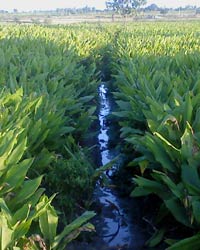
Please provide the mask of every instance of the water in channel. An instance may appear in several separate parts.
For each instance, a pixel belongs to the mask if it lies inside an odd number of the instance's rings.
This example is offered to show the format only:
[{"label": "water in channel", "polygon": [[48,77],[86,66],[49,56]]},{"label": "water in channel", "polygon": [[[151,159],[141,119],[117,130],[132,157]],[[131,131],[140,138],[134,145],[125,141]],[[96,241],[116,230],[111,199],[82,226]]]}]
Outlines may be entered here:
[{"label": "water in channel", "polygon": [[[136,202],[127,197],[128,198],[121,198],[115,188],[112,181],[108,176],[112,176],[113,172],[117,168],[117,164],[120,164],[120,159],[114,164],[112,169],[106,172],[106,185],[102,185],[100,180],[97,182],[93,196],[95,203],[94,210],[96,210],[97,214],[92,222],[95,226],[96,230],[96,234],[92,237],[91,241],[79,244],[75,244],[73,249],[80,250],[142,250],[146,239],[145,235],[145,231],[142,227],[141,223],[140,210]],[[99,86],[99,113],[98,117],[100,126],[100,132],[98,136],[98,140],[100,147],[101,164],[102,166],[108,163],[115,158],[118,153],[117,150],[109,148],[109,132],[110,126],[107,121],[107,117],[111,112],[113,102],[112,98],[108,93],[108,89],[105,82]]]},{"label": "water in channel", "polygon": [[[138,206],[132,201],[128,198],[121,198],[115,189],[112,180],[108,177],[111,176],[117,167],[117,164],[120,164],[120,159],[114,164],[113,168],[106,173],[107,179],[107,185],[102,186],[100,181],[97,182],[94,194],[94,199],[98,200],[99,205],[101,208],[101,212],[97,216],[95,225],[97,233],[101,238],[103,242],[106,247],[98,248],[96,249],[141,249],[144,244],[145,239],[144,235],[144,231],[139,224],[138,220],[140,211]],[[110,125],[108,125],[107,119],[108,115],[112,112],[112,106],[113,102],[112,98],[110,94],[108,94],[108,89],[105,82],[100,84],[99,89],[99,105],[100,103],[99,113],[98,117],[100,126],[100,132],[98,136],[98,140],[100,147],[101,163],[102,166],[108,163],[115,158],[118,153],[116,149],[109,149],[109,141],[113,139],[109,137],[109,133]]]}]

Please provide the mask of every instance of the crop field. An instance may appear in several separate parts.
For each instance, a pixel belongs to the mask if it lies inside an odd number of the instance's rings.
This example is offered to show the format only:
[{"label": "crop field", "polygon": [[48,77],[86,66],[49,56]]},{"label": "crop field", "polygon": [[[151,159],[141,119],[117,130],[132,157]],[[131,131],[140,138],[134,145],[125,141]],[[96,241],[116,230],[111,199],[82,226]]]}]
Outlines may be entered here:
[{"label": "crop field", "polygon": [[[133,157],[128,164],[128,168],[139,168],[141,172],[132,178],[136,186],[130,194],[135,197],[156,194],[160,201],[159,207],[154,207],[158,214],[156,220],[158,226],[155,234],[149,242],[150,246],[154,247],[164,238],[165,242],[172,246],[167,249],[199,249],[199,224],[200,206],[199,193],[200,187],[199,164],[200,151],[199,144],[199,130],[200,126],[199,119],[200,104],[199,99],[200,95],[199,91],[200,83],[199,78],[200,44],[198,24],[182,24],[175,23],[171,24],[148,25],[134,29],[130,27],[119,35],[118,42],[114,48],[116,52],[113,66],[115,79],[114,90],[119,110],[115,114],[119,119],[121,130],[121,136],[128,145],[129,153]],[[190,229],[190,237],[176,243],[173,237],[177,230],[181,231],[182,226]],[[175,230],[172,220],[177,222]]]},{"label": "crop field", "polygon": [[101,172],[97,170],[92,158],[95,148],[85,142],[97,134],[91,128],[97,119],[97,89],[102,78],[113,93],[117,106],[112,115],[120,128],[119,148],[127,158],[123,167],[132,177],[130,196],[137,197],[141,196],[156,197],[155,208],[156,214],[153,218],[153,235],[146,244],[155,249],[161,243],[165,242],[167,250],[199,250],[200,242],[200,100],[200,22],[174,22],[144,23],[136,22],[131,24],[83,24],[63,26],[23,25],[0,25],[0,184],[0,250],[41,249],[66,249],[67,244],[74,239],[83,231],[94,232],[94,227],[89,221],[96,214],[88,210],[97,175]]}]

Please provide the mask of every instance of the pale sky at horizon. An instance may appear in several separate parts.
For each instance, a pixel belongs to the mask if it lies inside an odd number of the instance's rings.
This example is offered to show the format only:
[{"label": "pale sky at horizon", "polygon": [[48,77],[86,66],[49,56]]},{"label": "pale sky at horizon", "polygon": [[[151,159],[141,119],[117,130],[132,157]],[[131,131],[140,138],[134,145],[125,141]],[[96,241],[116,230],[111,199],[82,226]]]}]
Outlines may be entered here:
[{"label": "pale sky at horizon", "polygon": [[[7,10],[11,11],[15,8],[21,11],[38,10],[46,10],[60,8],[70,8],[77,7],[75,8],[87,6],[94,7],[98,9],[105,9],[105,0],[76,0],[72,1],[62,0],[13,0],[0,0],[0,9],[3,10]],[[147,5],[154,3],[161,7],[177,7],[189,5],[195,5],[199,7],[200,7],[200,0],[147,0]]]}]

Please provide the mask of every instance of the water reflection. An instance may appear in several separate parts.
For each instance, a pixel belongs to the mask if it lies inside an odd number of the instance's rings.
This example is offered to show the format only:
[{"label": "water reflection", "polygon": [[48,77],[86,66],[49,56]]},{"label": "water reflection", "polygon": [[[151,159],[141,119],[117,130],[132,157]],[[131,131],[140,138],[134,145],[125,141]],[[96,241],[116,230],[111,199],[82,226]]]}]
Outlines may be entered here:
[{"label": "water reflection", "polygon": [[[95,196],[98,197],[100,203],[102,207],[103,220],[102,227],[102,235],[103,239],[109,247],[114,247],[125,246],[126,248],[130,246],[132,241],[133,236],[131,229],[129,225],[129,219],[126,214],[124,210],[125,209],[121,207],[121,203],[119,198],[114,190],[107,187],[101,187],[100,184],[96,188],[95,192]],[[108,133],[109,127],[107,124],[107,117],[111,112],[111,105],[110,100],[108,97],[108,90],[106,84],[102,83],[99,88],[100,107],[99,116],[100,132],[98,138],[100,146],[102,165],[109,163],[115,156],[108,148],[109,137]],[[112,173],[112,169],[109,174],[110,176]],[[110,181],[108,177],[108,183]]]}]

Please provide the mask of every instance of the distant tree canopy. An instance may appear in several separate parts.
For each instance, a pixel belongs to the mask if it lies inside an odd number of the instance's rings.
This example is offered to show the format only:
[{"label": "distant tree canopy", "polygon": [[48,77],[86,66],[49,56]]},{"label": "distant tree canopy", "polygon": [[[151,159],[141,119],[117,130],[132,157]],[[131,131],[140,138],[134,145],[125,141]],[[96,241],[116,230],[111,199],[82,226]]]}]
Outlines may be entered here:
[{"label": "distant tree canopy", "polygon": [[90,13],[95,12],[97,11],[95,7],[91,7],[85,6],[86,7],[78,8],[58,8],[56,9],[56,13],[61,14],[67,15],[72,14],[86,14]]},{"label": "distant tree canopy", "polygon": [[123,15],[131,14],[132,10],[136,10],[141,6],[145,4],[146,4],[146,0],[113,0],[111,1],[107,1],[106,4],[107,9],[114,11]]},{"label": "distant tree canopy", "polygon": [[144,9],[147,11],[159,11],[160,9],[156,4],[152,4],[148,6]]}]

